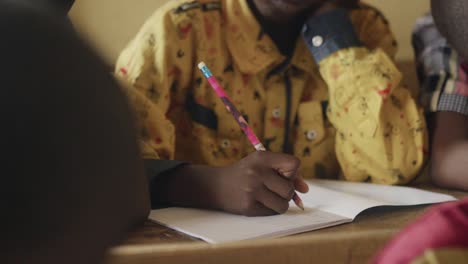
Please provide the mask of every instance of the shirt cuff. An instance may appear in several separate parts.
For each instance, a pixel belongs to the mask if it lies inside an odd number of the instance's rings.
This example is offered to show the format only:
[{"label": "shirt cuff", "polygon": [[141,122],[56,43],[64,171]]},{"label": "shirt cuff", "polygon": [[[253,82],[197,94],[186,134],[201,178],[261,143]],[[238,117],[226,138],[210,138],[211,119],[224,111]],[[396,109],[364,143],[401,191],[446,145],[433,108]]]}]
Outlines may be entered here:
[{"label": "shirt cuff", "polygon": [[155,184],[161,184],[161,181],[156,181],[161,175],[170,171],[181,167],[188,164],[188,163],[180,161],[168,160],[155,160],[145,159],[144,164],[146,172],[149,182],[150,193],[151,207],[153,209],[158,209],[168,207],[170,206],[170,204],[162,203],[158,200],[156,192]]},{"label": "shirt cuff", "polygon": [[309,18],[304,25],[302,31],[302,35],[316,62],[318,63],[333,53],[346,48],[363,46],[357,36],[347,10],[343,9],[336,9],[329,12]]},{"label": "shirt cuff", "polygon": [[439,101],[437,107],[437,111],[448,112],[454,112],[468,116],[468,97],[456,94],[442,94],[439,99]]},{"label": "shirt cuff", "polygon": [[146,159],[148,160],[144,160],[144,164],[146,173],[150,183],[155,179],[162,174],[166,173],[171,170],[178,168],[189,163],[185,162],[172,160],[154,160]]}]

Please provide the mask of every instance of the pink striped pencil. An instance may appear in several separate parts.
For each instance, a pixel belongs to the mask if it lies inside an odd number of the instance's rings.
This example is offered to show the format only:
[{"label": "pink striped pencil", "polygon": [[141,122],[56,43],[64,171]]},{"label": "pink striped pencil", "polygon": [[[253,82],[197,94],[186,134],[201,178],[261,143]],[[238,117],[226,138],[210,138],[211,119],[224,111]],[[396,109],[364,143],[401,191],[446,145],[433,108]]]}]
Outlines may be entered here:
[{"label": "pink striped pencil", "polygon": [[[247,122],[242,115],[237,109],[227,95],[224,90],[218,82],[204,62],[199,62],[198,67],[204,75],[215,92],[225,105],[226,109],[231,113],[249,140],[257,151],[266,151],[266,149],[250,127]],[[304,206],[302,201],[298,194],[294,192],[293,200],[296,205],[304,211]]]}]

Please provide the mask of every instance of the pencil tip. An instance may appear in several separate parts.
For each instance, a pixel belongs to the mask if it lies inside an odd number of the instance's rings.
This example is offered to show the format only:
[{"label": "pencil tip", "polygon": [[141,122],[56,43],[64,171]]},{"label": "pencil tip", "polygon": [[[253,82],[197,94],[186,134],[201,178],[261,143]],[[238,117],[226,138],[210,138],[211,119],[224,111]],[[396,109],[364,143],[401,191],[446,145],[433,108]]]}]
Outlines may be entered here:
[{"label": "pencil tip", "polygon": [[303,212],[305,210],[305,208],[302,202],[301,201],[298,205],[299,208],[302,209]]},{"label": "pencil tip", "polygon": [[296,205],[301,209],[304,211],[305,209],[303,202],[299,196],[298,196],[296,192],[293,197],[293,200]]}]

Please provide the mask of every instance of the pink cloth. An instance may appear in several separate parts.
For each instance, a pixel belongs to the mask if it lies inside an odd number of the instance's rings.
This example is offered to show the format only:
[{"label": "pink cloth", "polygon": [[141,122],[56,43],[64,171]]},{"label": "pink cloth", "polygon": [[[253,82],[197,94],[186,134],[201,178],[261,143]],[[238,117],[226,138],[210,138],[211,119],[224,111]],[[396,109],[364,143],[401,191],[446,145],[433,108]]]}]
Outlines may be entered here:
[{"label": "pink cloth", "polygon": [[456,93],[464,96],[468,96],[468,64],[466,63],[461,63],[458,72],[458,79],[456,83]]},{"label": "pink cloth", "polygon": [[468,198],[457,202],[448,203],[441,205],[435,207],[416,221],[408,226],[390,242],[386,246],[371,263],[374,264],[398,264],[409,263],[419,257],[428,249],[434,249],[455,247],[459,248],[464,247],[468,248]]}]

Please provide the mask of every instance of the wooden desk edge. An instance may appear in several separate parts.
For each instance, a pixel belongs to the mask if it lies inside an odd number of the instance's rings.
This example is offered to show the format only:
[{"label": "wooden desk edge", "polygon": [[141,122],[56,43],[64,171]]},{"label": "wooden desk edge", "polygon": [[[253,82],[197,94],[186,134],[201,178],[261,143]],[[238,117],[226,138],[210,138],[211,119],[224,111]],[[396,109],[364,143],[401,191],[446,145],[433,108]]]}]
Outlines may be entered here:
[{"label": "wooden desk edge", "polygon": [[[141,245],[127,245],[115,247],[108,252],[105,264],[151,264],[155,263],[176,264],[185,263],[224,264],[285,263],[302,264],[315,262],[324,263],[365,263],[397,233],[401,230],[402,226],[397,224],[398,228],[393,227],[382,229],[362,230],[350,232],[346,231],[334,233],[314,234],[307,236],[294,236],[277,239],[268,239],[212,245],[203,242],[185,241],[174,243],[153,243]],[[417,187],[424,189],[452,195],[459,199],[463,198],[468,193],[459,191],[447,190],[422,185]],[[414,218],[424,211],[414,213]],[[414,220],[412,216],[410,221]]]},{"label": "wooden desk edge", "polygon": [[[356,262],[347,263],[360,263],[364,260],[366,261],[394,235],[399,230],[383,230],[376,232],[362,232],[358,234],[327,234],[324,241],[325,235],[309,237],[288,237],[277,239],[268,239],[221,244],[190,243],[121,246],[111,249],[106,263],[118,264],[137,263],[141,264],[158,263],[183,263],[187,261],[191,263],[219,263],[221,258],[225,264],[236,263],[242,258],[244,264],[249,263],[308,263],[319,260],[323,263],[339,262],[355,258]],[[335,247],[336,243],[340,243],[340,247]],[[355,243],[359,239],[360,243]]]}]

